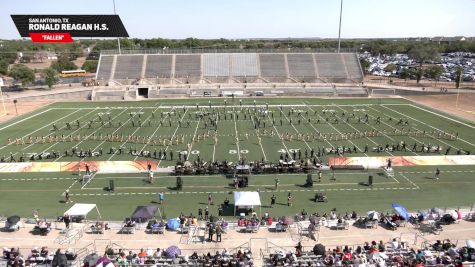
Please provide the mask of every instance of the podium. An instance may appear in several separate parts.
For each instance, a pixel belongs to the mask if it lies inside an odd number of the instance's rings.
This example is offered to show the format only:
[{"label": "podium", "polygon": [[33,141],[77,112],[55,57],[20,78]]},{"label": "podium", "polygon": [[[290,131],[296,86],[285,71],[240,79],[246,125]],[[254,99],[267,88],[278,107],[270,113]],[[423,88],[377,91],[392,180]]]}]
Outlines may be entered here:
[{"label": "podium", "polygon": [[92,174],[87,174],[83,175],[82,179],[82,183],[84,184],[89,182],[92,176]]}]

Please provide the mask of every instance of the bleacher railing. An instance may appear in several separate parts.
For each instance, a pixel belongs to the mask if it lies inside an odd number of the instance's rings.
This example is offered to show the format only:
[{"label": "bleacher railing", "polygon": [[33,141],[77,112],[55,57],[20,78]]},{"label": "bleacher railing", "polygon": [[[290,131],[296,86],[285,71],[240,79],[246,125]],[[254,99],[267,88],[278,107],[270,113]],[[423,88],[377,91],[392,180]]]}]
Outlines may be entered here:
[{"label": "bleacher railing", "polygon": [[[132,54],[190,54],[213,53],[337,53],[336,49],[326,48],[293,48],[271,49],[223,49],[201,48],[193,48],[189,49],[131,49],[127,50],[122,49],[120,53],[125,55]],[[110,50],[101,50],[101,55],[112,55],[119,54],[119,51],[115,49]],[[349,48],[345,49],[341,49],[341,53],[354,53],[357,51],[354,49]]]}]

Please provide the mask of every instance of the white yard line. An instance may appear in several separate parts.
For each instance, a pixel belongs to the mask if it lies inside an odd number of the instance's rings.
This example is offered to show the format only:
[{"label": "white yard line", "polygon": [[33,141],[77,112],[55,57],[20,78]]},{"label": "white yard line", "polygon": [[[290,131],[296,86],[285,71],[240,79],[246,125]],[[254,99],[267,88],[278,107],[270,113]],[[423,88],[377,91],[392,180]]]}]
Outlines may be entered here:
[{"label": "white yard line", "polygon": [[[152,134],[147,140],[147,143],[141,148],[139,152],[142,152],[155,135],[158,130],[163,126],[161,125],[157,127],[156,127],[155,131]],[[170,117],[170,112],[168,113],[166,118]],[[137,160],[138,156],[139,155],[135,156],[134,160]],[[153,111],[154,113],[158,108]]]},{"label": "white yard line", "polygon": [[[100,130],[103,126],[101,126],[96,130],[92,132],[92,133],[87,136],[85,140],[82,140],[74,145],[73,147],[77,146],[86,140],[95,133]],[[119,114],[112,118],[113,119],[117,118],[118,117],[128,109],[124,109],[124,110],[119,113]],[[55,160],[53,161],[55,162],[62,158],[64,156],[62,155]],[[117,130],[112,133],[114,133],[119,129],[122,127],[122,126],[118,128],[117,129]],[[101,144],[105,142],[106,141],[102,141]],[[98,146],[93,150],[98,149],[96,148],[100,146]],[[131,119],[130,117],[129,121]]]},{"label": "white yard line", "polygon": [[[291,125],[297,133],[298,134],[300,135],[301,134],[298,130],[294,125],[295,124],[291,124]],[[304,142],[310,150],[311,149],[312,149],[310,145],[305,141],[305,137],[302,137]],[[285,117],[288,122],[290,122],[290,121],[282,110],[279,110],[284,117]]]},{"label": "white yard line", "polygon": [[[213,136],[213,140],[214,144],[213,147],[213,151],[212,162],[216,161],[215,160],[216,144],[215,139],[214,141],[214,137]],[[216,120],[216,129],[218,129],[219,117],[221,116],[218,116]]]},{"label": "white yard line", "polygon": [[[439,139],[435,139],[438,141],[448,146],[454,147],[452,146],[454,145],[451,145],[442,140]],[[411,136],[407,136],[410,138],[415,141],[421,143],[425,143]],[[368,107],[371,109],[375,110],[375,111],[380,113],[382,112],[372,107]],[[412,126],[410,127],[416,130],[421,131],[417,128]],[[414,153],[419,156],[419,154],[415,152],[412,153]],[[395,129],[394,127],[391,128]]]},{"label": "white yard line", "polygon": [[186,157],[187,161],[188,160],[193,146],[195,141],[197,131],[199,127],[199,125],[201,121],[201,117],[200,117],[196,126],[192,139],[192,141],[189,148],[188,149]]},{"label": "white yard line", "polygon": [[[273,127],[275,129],[277,136],[277,137],[281,142],[285,149],[287,153],[287,154],[291,155],[290,151],[289,150],[285,144],[284,139],[285,138],[281,138],[281,135],[275,126],[274,124]],[[269,115],[268,114],[268,118],[271,119]]]},{"label": "white yard line", "polygon": [[[153,113],[147,117],[143,122],[142,125],[146,122],[149,121],[152,116]],[[140,125],[130,135],[134,135],[136,132],[140,130],[142,126]],[[113,153],[107,160],[108,161],[110,161],[116,154],[117,153]],[[134,114],[134,116],[133,116],[126,121],[123,125],[126,125],[128,121],[129,121],[135,117],[136,114]],[[129,141],[126,140],[118,147],[121,148]],[[96,149],[106,141],[102,141],[95,149]],[[115,130],[112,134],[113,134],[118,130],[121,128],[119,126],[119,128]],[[157,106],[156,109],[152,112],[155,112],[158,108]],[[143,110],[143,108],[142,107],[139,111],[139,112]],[[134,159],[135,160],[137,157]]]},{"label": "white yard line", "polygon": [[[34,133],[39,131],[57,122],[58,121],[70,116],[79,111],[80,110],[76,110],[76,111],[58,119],[50,123],[43,126],[44,127],[39,128],[34,131],[27,134],[20,138],[24,138],[33,134]],[[1,147],[0,146],[0,150],[1,150],[13,144],[13,143],[5,145]],[[5,126],[4,128],[6,128]]]},{"label": "white yard line", "polygon": [[[361,133],[361,132],[351,125],[339,117],[335,115],[338,118],[345,122],[345,124],[349,125],[350,127],[354,129],[359,133]],[[366,138],[370,141],[376,145],[380,145],[379,144],[375,142],[375,141],[368,137],[364,137]],[[373,129],[377,131],[379,131],[378,129],[372,126],[368,123],[364,123]],[[348,112],[347,110],[343,109],[337,105],[333,105],[333,106],[338,108],[346,112]],[[394,142],[396,141],[394,139],[390,137],[385,134],[382,134],[387,137]],[[389,151],[384,151],[386,152],[392,156],[395,156]]]},{"label": "white yard line", "polygon": [[[179,127],[178,125],[174,132],[170,140],[174,140],[173,139],[175,136],[179,128]],[[188,111],[188,108],[186,108],[184,113],[181,118],[180,121],[182,121]],[[167,146],[164,151],[165,152],[167,151],[170,145],[171,144],[167,145]],[[162,160],[161,158],[157,164],[158,167],[162,161]]]},{"label": "white yard line", "polygon": [[411,180],[404,175],[403,173],[399,173],[399,174],[413,185],[418,189],[420,189],[420,187]]},{"label": "white yard line", "polygon": [[51,110],[51,108],[46,110],[45,110],[41,112],[33,114],[23,119],[7,125],[1,128],[0,127],[0,131],[1,131],[12,126],[22,122],[24,121],[32,118],[42,114]]},{"label": "white yard line", "polygon": [[[423,124],[432,128],[439,131],[444,132],[446,132],[433,126],[424,122],[414,118],[410,116],[403,113],[397,111],[391,108],[387,107],[386,106],[385,104],[381,105],[381,106],[392,111],[401,115],[407,118],[409,118],[413,120]],[[459,137],[456,139],[466,143],[474,147],[475,147],[475,144],[474,144],[463,139]],[[442,115],[438,115],[446,118],[457,122],[462,124],[464,124],[453,119],[446,117]],[[411,105],[411,106],[416,107],[416,106]],[[432,112],[428,111],[428,112],[432,113],[434,112]],[[436,113],[434,113],[434,114],[438,114]]]},{"label": "white yard line", "polygon": [[[254,120],[251,120],[253,124],[254,130],[255,128],[256,136],[257,140],[260,146],[261,150],[263,154],[264,160],[267,161],[267,158],[261,142],[261,138],[260,138],[258,129],[255,127],[255,123]],[[241,109],[240,109],[241,111],[243,110]]]},{"label": "white yard line", "polygon": [[237,148],[237,153],[239,161],[241,159],[239,143],[239,135],[238,135],[236,119],[235,114],[235,109],[233,105],[233,117],[235,128],[235,140]]},{"label": "white yard line", "polygon": [[[423,108],[416,105],[410,104],[407,105],[414,107],[427,112],[438,116],[444,118],[458,123],[470,128],[475,129],[475,126],[470,125],[452,118],[429,110]],[[388,104],[384,104],[382,105],[386,105]]]},{"label": "white yard line", "polygon": [[[86,116],[95,111],[97,110],[93,110],[91,111],[90,111],[84,115],[78,118],[77,120],[81,119]],[[30,144],[27,146],[21,149],[23,150],[21,151],[25,150],[30,147],[34,145],[36,143],[31,143],[33,144]],[[52,132],[47,135],[44,137],[48,137],[54,134],[56,132]],[[65,128],[67,126],[64,126],[62,127],[58,129],[61,130]]]},{"label": "white yard line", "polygon": [[[57,142],[55,143],[54,143],[47,148],[41,151],[40,154],[43,153],[47,152],[50,149],[55,146],[59,144],[61,142]],[[81,127],[79,128],[78,128],[69,134],[72,135],[78,131],[85,128]],[[62,157],[61,155],[60,157]]]},{"label": "white yard line", "polygon": [[[324,121],[329,125],[336,131],[341,135],[342,134],[338,129],[328,122],[322,117],[318,114],[318,113],[317,111],[317,116]],[[350,140],[345,140],[347,141],[354,145],[360,152],[364,151],[360,149],[355,143]],[[308,107],[311,111],[316,112],[308,105],[305,106]],[[368,156],[365,152],[364,155]],[[334,147],[333,144],[332,147]]]}]

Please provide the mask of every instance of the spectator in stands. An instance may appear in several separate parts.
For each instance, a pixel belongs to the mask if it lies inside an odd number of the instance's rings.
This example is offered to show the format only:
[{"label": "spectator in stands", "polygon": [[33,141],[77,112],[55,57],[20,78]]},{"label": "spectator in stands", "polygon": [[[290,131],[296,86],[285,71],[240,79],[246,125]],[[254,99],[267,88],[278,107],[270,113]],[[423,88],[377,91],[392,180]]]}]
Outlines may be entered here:
[{"label": "spectator in stands", "polygon": [[381,239],[378,245],[378,248],[379,252],[385,252],[385,246],[382,240]]},{"label": "spectator in stands", "polygon": [[147,252],[142,248],[137,256],[140,258],[144,258],[148,256]]},{"label": "spectator in stands", "polygon": [[303,247],[301,244],[301,242],[298,242],[296,246],[295,247],[296,251],[295,253],[297,257],[300,257],[302,255]]},{"label": "spectator in stands", "polygon": [[56,252],[52,262],[52,267],[66,267],[68,266],[67,259],[66,255],[60,250],[62,249],[58,249]]},{"label": "spectator in stands", "polygon": [[399,247],[399,243],[396,238],[394,238],[391,243],[392,248],[393,250],[397,250],[401,247]]}]

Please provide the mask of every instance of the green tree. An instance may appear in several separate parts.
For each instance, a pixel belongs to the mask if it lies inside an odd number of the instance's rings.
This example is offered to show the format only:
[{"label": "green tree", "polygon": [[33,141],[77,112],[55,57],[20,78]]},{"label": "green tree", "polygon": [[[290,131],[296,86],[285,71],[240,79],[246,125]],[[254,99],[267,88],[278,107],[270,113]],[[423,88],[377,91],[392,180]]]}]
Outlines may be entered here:
[{"label": "green tree", "polygon": [[404,81],[406,82],[409,77],[410,79],[411,74],[411,70],[407,68],[403,68],[401,72],[399,77],[402,79],[406,80]]},{"label": "green tree", "polygon": [[368,73],[370,65],[371,65],[371,63],[365,59],[362,58],[358,60],[360,60],[361,69],[362,67],[363,71],[365,74]]},{"label": "green tree", "polygon": [[23,86],[25,86],[34,82],[35,80],[35,75],[33,71],[29,68],[26,66],[22,64],[17,64],[12,67],[9,73],[9,76],[21,82]]},{"label": "green tree", "polygon": [[392,72],[396,70],[397,68],[398,67],[394,64],[388,64],[385,68],[384,70],[387,72]]},{"label": "green tree", "polygon": [[97,69],[98,61],[96,60],[86,60],[83,64],[81,68],[87,72],[91,73],[95,73]]},{"label": "green tree", "polygon": [[457,90],[459,88],[461,83],[462,83],[464,70],[463,69],[462,67],[458,67],[456,70],[455,75],[455,82]]},{"label": "green tree", "polygon": [[59,56],[58,59],[51,64],[51,68],[55,69],[56,71],[60,72],[64,70],[73,70],[77,69],[77,66],[66,56]]},{"label": "green tree", "polygon": [[434,65],[429,67],[425,70],[425,72],[427,77],[436,81],[436,85],[439,80],[441,75],[443,74],[444,70],[444,69],[442,66],[438,65]]},{"label": "green tree", "polygon": [[419,67],[421,68],[423,64],[424,63],[431,60],[433,61],[438,59],[439,58],[439,54],[438,50],[434,47],[425,45],[417,45],[413,47],[408,51],[409,58],[410,57],[419,63]]},{"label": "green tree", "polygon": [[1,59],[0,62],[0,74],[5,75],[9,74],[8,73],[8,68],[9,64],[7,60]]},{"label": "green tree", "polygon": [[58,74],[56,70],[52,68],[47,68],[43,70],[42,75],[42,76],[45,80],[45,82],[48,86],[51,89],[55,83],[56,84],[59,81]]},{"label": "green tree", "polygon": [[422,78],[424,74],[424,70],[422,68],[418,68],[414,70],[413,73],[414,74],[416,78],[417,84],[419,84],[419,83]]}]

